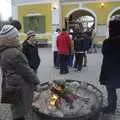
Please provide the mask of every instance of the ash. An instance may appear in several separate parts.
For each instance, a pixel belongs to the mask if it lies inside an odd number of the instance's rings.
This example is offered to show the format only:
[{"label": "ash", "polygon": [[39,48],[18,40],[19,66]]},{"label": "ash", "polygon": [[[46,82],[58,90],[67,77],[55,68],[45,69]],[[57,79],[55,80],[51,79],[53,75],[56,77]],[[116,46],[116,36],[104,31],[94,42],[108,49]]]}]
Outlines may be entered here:
[{"label": "ash", "polygon": [[99,107],[100,106],[99,97],[96,96],[100,96],[98,95],[100,94],[95,91],[94,90],[92,86],[89,86],[85,83],[81,83],[74,81],[76,82],[66,82],[65,85],[65,89],[66,89],[74,95],[78,96],[76,97],[78,98],[74,100],[72,104],[72,109],[70,106],[65,100],[61,98],[60,104],[58,104],[58,107],[54,107],[49,104],[49,102],[51,95],[51,91],[48,89],[43,91],[39,93],[35,93],[34,98],[33,107],[39,111],[39,112],[47,114],[52,116],[61,117],[65,117],[70,116],[68,117],[76,116],[80,116],[87,115],[91,113],[96,111]]}]

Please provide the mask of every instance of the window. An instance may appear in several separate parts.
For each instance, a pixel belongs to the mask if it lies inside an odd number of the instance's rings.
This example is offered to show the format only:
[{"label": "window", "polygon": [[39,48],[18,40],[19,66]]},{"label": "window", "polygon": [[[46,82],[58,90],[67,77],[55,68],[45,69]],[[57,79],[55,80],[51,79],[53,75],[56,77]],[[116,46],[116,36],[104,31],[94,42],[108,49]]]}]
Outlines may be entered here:
[{"label": "window", "polygon": [[24,32],[28,32],[29,30],[33,30],[37,33],[45,33],[45,16],[25,16],[24,19]]}]

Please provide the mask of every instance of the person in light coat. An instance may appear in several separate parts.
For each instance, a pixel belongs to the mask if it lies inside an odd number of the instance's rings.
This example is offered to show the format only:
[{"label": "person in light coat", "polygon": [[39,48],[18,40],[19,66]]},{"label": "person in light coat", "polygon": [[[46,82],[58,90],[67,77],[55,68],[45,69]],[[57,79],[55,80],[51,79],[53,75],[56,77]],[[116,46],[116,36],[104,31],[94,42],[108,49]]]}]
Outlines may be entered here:
[{"label": "person in light coat", "polygon": [[53,35],[52,41],[52,45],[53,57],[53,61],[54,67],[58,69],[60,67],[59,64],[59,58],[57,46],[57,41],[56,43],[57,39],[57,38],[60,33],[60,29],[58,28],[57,28],[55,33]]},{"label": "person in light coat", "polygon": [[33,95],[33,91],[37,84],[38,85],[40,83],[34,71],[30,68],[27,60],[25,56],[22,52],[20,48],[20,45],[18,39],[18,30],[14,27],[11,25],[4,25],[1,31],[0,32],[0,63],[2,74],[2,87],[1,85],[2,90],[1,103],[5,103],[10,104],[13,118],[13,120],[25,120],[25,117],[28,113],[32,106]]}]

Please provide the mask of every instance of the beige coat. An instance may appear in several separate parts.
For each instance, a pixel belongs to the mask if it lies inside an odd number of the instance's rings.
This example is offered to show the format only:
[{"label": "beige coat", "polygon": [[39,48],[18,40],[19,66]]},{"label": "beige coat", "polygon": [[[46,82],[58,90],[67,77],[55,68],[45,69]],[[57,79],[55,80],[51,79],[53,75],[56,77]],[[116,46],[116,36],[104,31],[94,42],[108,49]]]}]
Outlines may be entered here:
[{"label": "beige coat", "polygon": [[[4,94],[4,90],[6,83],[9,86],[11,86],[11,90],[13,86],[19,86],[21,89],[21,98],[19,104],[11,104],[11,108],[13,116],[13,118],[17,118],[25,116],[27,114],[31,107],[33,98],[33,89],[35,85],[39,83],[38,78],[37,79],[36,75],[33,70],[29,67],[28,62],[26,58],[22,52],[20,51],[18,42],[15,40],[8,40],[7,42],[7,38],[4,38],[0,37],[0,57],[1,68],[3,76],[2,83],[2,94]],[[6,41],[2,42],[1,41],[5,40]]]}]

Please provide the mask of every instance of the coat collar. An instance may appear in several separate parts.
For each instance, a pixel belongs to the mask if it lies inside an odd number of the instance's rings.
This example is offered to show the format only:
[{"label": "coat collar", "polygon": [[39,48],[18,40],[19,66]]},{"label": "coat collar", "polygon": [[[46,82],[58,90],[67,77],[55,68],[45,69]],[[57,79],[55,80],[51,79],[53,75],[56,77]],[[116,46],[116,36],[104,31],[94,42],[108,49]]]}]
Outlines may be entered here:
[{"label": "coat collar", "polygon": [[20,48],[20,44],[18,40],[19,39],[9,39],[8,37],[0,36],[0,53],[6,49],[9,48]]}]

